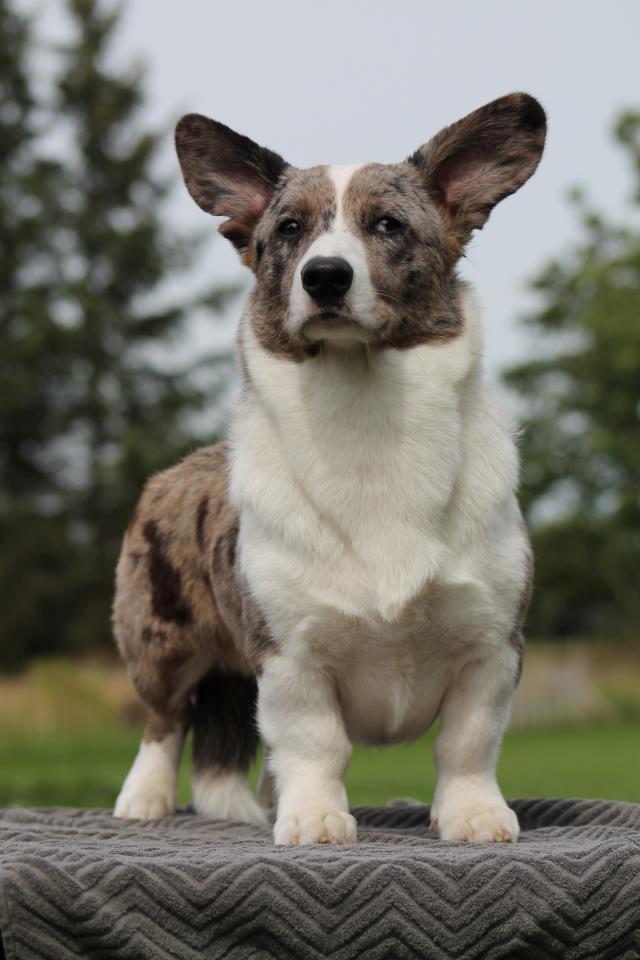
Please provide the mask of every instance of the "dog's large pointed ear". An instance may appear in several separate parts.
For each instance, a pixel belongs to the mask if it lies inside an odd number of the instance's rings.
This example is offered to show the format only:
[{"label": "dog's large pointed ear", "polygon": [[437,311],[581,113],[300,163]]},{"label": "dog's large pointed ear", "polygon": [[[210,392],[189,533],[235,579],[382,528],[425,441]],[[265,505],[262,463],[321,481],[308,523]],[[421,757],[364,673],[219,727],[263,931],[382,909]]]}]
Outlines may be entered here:
[{"label": "dog's large pointed ear", "polygon": [[444,224],[450,253],[456,260],[474,230],[482,227],[496,204],[520,188],[534,172],[542,155],[546,131],[546,117],[542,106],[532,97],[524,93],[515,93],[500,98],[478,109],[440,132],[408,159],[422,172],[432,198],[437,205]]},{"label": "dog's large pointed ear", "polygon": [[186,186],[196,203],[208,213],[229,218],[219,229],[245,259],[254,229],[268,205],[276,185],[287,165],[279,155],[258,145],[248,138],[215,121],[198,114],[188,114],[178,122],[175,134],[176,148]]}]

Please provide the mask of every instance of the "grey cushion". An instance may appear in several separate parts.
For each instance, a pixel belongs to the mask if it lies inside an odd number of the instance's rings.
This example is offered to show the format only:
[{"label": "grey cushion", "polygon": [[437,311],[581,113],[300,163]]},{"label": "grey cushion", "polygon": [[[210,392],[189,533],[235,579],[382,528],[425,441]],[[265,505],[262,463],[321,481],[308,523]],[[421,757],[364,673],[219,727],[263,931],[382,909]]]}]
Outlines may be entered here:
[{"label": "grey cushion", "polygon": [[120,822],[105,811],[65,809],[8,809],[0,812],[0,923],[7,960],[86,957],[120,960],[220,958],[357,958],[399,960],[406,958],[617,958],[640,958],[640,806],[600,801],[535,799],[514,801],[524,833],[517,845],[471,845],[442,843],[427,828],[428,808],[418,805],[356,809],[360,835],[356,846],[274,847],[267,830],[203,819],[184,812],[158,822]]}]

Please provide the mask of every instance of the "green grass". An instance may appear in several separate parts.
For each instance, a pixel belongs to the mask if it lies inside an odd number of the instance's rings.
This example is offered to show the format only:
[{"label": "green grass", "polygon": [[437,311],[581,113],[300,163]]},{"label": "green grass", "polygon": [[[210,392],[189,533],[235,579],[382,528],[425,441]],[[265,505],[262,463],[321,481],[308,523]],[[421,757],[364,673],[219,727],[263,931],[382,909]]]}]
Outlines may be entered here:
[{"label": "green grass", "polygon": [[[512,731],[505,737],[499,768],[499,781],[505,795],[511,798],[527,796],[578,796],[592,798],[607,798],[640,802],[640,765],[637,760],[640,749],[640,724],[609,724],[597,726]],[[378,750],[357,748],[347,778],[350,800],[353,805],[383,803],[393,796],[408,796],[429,802],[435,786],[435,769],[432,757],[432,746],[435,734],[431,733],[416,744]]]},{"label": "green grass", "polygon": [[[620,723],[589,727],[515,731],[506,736],[500,766],[500,782],[506,796],[577,796],[610,798],[640,802],[640,724]],[[138,732],[130,730],[108,729],[83,733],[46,735],[26,734],[0,740],[0,805],[111,807],[137,748]],[[433,732],[414,745],[380,749],[356,748],[346,781],[352,805],[385,803],[390,797],[407,796],[429,802],[436,778],[431,753]],[[183,764],[179,799],[188,802],[188,763]]]}]

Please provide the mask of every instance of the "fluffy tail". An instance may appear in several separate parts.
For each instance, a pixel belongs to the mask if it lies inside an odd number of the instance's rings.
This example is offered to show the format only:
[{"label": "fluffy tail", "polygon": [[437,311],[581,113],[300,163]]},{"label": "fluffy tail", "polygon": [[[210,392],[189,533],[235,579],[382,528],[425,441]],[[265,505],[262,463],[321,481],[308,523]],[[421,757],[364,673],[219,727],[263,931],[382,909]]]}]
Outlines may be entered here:
[{"label": "fluffy tail", "polygon": [[193,738],[192,775],[193,801],[196,812],[215,819],[262,824],[267,822],[266,813],[258,803],[247,782],[249,768],[258,751],[259,739],[256,723],[257,684],[254,677],[216,671],[206,675],[196,688],[192,716]]}]

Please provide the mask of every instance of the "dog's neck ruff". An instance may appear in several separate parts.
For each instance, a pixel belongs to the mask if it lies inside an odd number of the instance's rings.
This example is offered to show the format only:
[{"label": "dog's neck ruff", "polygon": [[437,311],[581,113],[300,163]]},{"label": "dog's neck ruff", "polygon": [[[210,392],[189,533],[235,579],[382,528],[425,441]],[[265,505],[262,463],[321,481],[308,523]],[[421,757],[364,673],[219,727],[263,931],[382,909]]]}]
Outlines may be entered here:
[{"label": "dog's neck ruff", "polygon": [[[261,541],[272,562],[274,550],[319,601],[335,606],[349,615],[394,618],[427,581],[433,580],[455,562],[456,550],[474,524],[481,525],[486,506],[515,485],[515,457],[511,454],[507,475],[492,476],[484,424],[495,416],[487,402],[479,371],[480,331],[470,298],[466,296],[464,334],[447,345],[402,351],[329,350],[302,364],[289,364],[262,351],[245,321],[243,339],[248,378],[232,424],[232,496],[243,517],[243,536],[252,539],[252,564],[259,561]],[[473,473],[475,490],[469,490],[468,471]],[[501,430],[490,442],[500,443]]]}]

